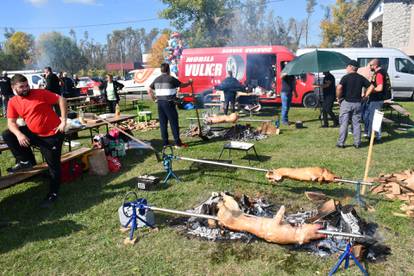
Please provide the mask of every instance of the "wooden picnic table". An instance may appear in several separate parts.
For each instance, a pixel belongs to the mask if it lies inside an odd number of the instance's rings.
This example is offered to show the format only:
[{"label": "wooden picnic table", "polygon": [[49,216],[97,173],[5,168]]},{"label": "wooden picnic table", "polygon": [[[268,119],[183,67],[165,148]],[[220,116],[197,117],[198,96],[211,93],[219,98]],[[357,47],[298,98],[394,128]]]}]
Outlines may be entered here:
[{"label": "wooden picnic table", "polygon": [[[65,139],[69,144],[69,150],[71,150],[71,143],[73,134],[85,130],[89,130],[91,142],[93,142],[93,133],[99,133],[99,128],[102,126],[106,126],[106,133],[108,133],[109,129],[107,123],[103,121],[98,119],[99,118],[89,119],[89,121],[86,117],[86,123],[83,127],[70,129],[69,130],[65,132]],[[114,124],[122,122],[136,117],[136,115],[122,115],[122,113],[119,117],[115,117],[105,118],[104,119],[110,123]]]}]

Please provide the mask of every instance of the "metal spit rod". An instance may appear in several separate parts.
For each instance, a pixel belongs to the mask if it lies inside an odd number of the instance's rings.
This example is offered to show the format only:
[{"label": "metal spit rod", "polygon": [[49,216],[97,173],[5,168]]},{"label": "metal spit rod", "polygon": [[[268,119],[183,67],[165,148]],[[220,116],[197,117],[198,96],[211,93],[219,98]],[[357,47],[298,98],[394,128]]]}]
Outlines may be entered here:
[{"label": "metal spit rod", "polygon": [[[257,168],[248,166],[244,166],[219,162],[192,158],[176,156],[177,160],[185,160],[194,162],[201,163],[216,165],[229,167],[245,169],[264,172],[269,172],[269,170],[267,169]],[[348,183],[353,184],[358,184],[364,185],[373,186],[373,184],[369,182],[351,180],[341,179],[335,179],[334,182]]]},{"label": "metal spit rod", "polygon": [[340,236],[352,238],[357,238],[368,239],[372,237],[370,237],[365,235],[357,234],[342,232],[333,231],[327,230],[318,230],[318,233],[323,234],[335,236]]},{"label": "metal spit rod", "polygon": [[188,216],[193,217],[205,218],[206,219],[218,220],[219,219],[215,216],[208,215],[202,214],[198,214],[190,212],[181,211],[169,209],[156,207],[154,206],[147,206],[149,210],[158,211],[162,212],[175,214]]},{"label": "metal spit rod", "polygon": [[[171,209],[161,208],[153,206],[147,206],[147,208],[151,210],[156,211],[167,213],[182,215],[186,216],[195,217],[214,220],[219,221],[218,217],[204,214],[199,214],[195,213],[176,210]],[[371,238],[368,236],[357,234],[342,232],[333,231],[325,230],[317,230],[318,233],[323,234],[335,236],[340,236],[352,238]]]},{"label": "metal spit rod", "polygon": [[370,186],[374,186],[374,184],[369,182],[359,181],[353,180],[339,179],[335,179],[334,182],[348,183],[353,184],[358,184]]},{"label": "metal spit rod", "polygon": [[257,168],[246,166],[237,165],[219,162],[212,161],[206,160],[197,159],[184,157],[178,157],[177,155],[177,159],[181,160],[185,160],[195,162],[209,164],[223,166],[237,168],[246,169],[264,172],[268,172],[270,170],[265,169]]}]

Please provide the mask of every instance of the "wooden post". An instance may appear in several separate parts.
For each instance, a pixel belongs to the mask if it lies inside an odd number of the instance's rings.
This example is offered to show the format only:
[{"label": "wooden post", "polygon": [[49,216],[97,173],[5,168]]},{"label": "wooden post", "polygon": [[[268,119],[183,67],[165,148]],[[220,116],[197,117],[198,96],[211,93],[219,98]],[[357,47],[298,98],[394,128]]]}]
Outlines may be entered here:
[{"label": "wooden post", "polygon": [[[366,163],[364,176],[363,181],[366,182],[368,177],[369,169],[371,161],[373,145],[374,143],[375,133],[376,132],[372,131],[371,134],[369,147],[367,159]],[[366,192],[366,186],[364,185],[361,190],[361,194],[364,195]]]}]

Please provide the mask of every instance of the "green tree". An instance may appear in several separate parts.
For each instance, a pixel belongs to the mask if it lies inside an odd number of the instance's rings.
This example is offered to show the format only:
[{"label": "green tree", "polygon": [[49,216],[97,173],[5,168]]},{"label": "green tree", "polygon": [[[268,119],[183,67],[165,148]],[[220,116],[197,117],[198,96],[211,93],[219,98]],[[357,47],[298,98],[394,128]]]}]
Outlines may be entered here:
[{"label": "green tree", "polygon": [[224,46],[229,42],[229,38],[232,30],[231,22],[234,16],[234,8],[241,2],[238,0],[163,0],[161,1],[168,6],[160,13],[161,17],[171,20],[172,25],[180,32],[184,34],[190,47]]},{"label": "green tree", "polygon": [[32,61],[34,50],[34,39],[32,35],[27,34],[23,32],[15,32],[9,36],[5,43],[4,50],[6,55],[15,57],[13,59],[15,64],[13,65],[19,69],[24,68],[25,65],[31,63]]},{"label": "green tree", "polygon": [[[326,11],[325,19],[321,21],[322,39],[321,47],[366,47],[368,43],[367,31],[368,27],[367,22],[362,17],[365,12],[372,1],[363,1],[359,0],[355,1],[337,0],[335,5],[331,6],[330,10]],[[380,28],[376,27],[374,30],[374,38],[378,40],[380,36]]]},{"label": "green tree", "polygon": [[344,27],[346,20],[347,15],[352,11],[353,5],[351,2],[344,0],[336,0],[336,4],[331,7],[332,12],[332,16],[323,20],[321,23],[322,36],[322,40],[321,47],[342,47],[344,44]]},{"label": "green tree", "polygon": [[45,33],[40,35],[37,41],[36,47],[37,55],[37,65],[41,68],[47,66],[51,66],[53,70],[60,71],[67,71],[72,73],[78,71],[82,68],[86,66],[87,61],[81,54],[80,50],[74,41],[70,38],[65,36],[60,33],[56,32],[51,32],[49,33]]}]

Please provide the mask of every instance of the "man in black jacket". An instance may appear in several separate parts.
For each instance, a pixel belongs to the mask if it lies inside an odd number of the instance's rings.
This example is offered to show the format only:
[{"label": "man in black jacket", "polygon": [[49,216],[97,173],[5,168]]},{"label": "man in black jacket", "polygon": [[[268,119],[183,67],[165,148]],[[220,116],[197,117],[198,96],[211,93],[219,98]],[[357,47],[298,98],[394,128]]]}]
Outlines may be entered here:
[{"label": "man in black jacket", "polygon": [[227,73],[228,75],[223,81],[220,85],[216,86],[215,88],[223,91],[225,100],[224,107],[224,114],[228,114],[229,103],[231,102],[232,113],[236,112],[235,111],[235,107],[236,97],[238,91],[242,91],[244,90],[244,86],[240,84],[240,83],[237,79],[233,77],[233,73],[232,71],[228,71]]},{"label": "man in black jacket", "polygon": [[62,80],[63,84],[62,91],[62,96],[69,97],[73,97],[74,88],[75,88],[73,80],[67,76],[67,72],[63,72]]},{"label": "man in black jacket", "polygon": [[61,95],[61,90],[60,81],[56,74],[54,74],[51,68],[52,67],[45,67],[44,70],[46,82],[46,89],[56,94]]},{"label": "man in black jacket", "polygon": [[6,117],[7,111],[7,107],[9,99],[14,96],[11,86],[11,81],[9,77],[8,79],[7,72],[3,71],[3,73],[1,77],[0,78],[0,94],[2,98],[3,108],[3,116]]}]

